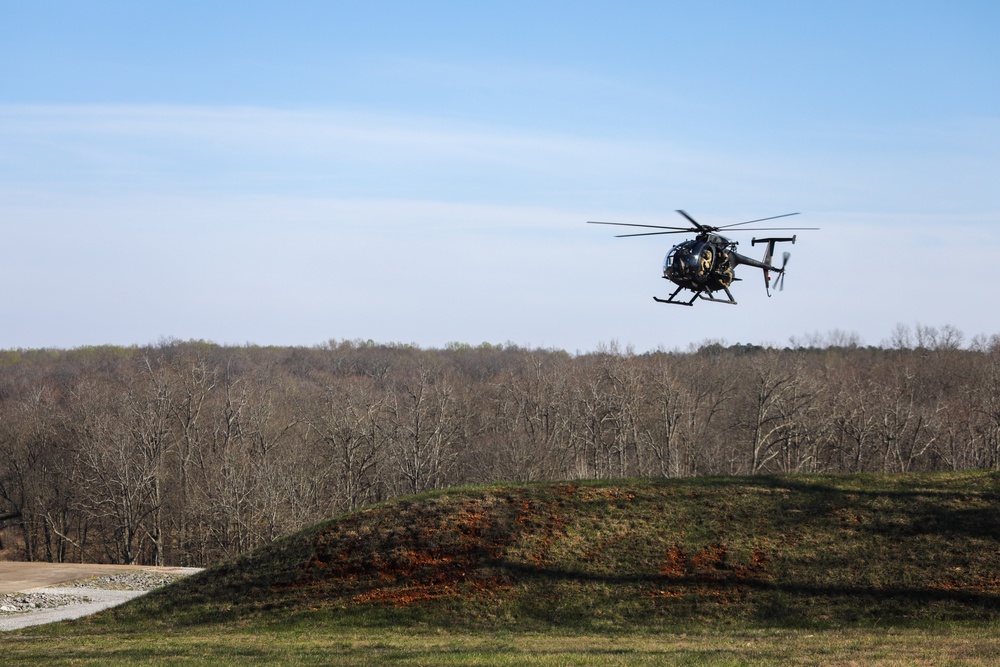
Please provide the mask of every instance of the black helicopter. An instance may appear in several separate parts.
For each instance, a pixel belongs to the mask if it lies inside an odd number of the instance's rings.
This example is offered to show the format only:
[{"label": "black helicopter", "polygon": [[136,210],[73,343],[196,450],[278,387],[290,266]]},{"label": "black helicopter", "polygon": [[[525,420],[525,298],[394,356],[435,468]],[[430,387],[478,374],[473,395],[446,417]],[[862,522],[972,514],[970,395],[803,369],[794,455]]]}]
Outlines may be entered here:
[{"label": "black helicopter", "polygon": [[[597,224],[660,229],[668,231],[663,231],[616,235],[620,237],[644,236],[698,232],[696,238],[675,245],[666,256],[662,277],[678,285],[677,289],[666,299],[653,297],[659,303],[693,306],[696,299],[736,305],[729,288],[732,283],[740,279],[735,277],[734,270],[737,265],[748,265],[763,269],[766,292],[770,296],[771,271],[777,274],[776,287],[783,289],[785,271],[790,253],[784,252],[782,265],[776,268],[771,262],[776,242],[795,242],[797,237],[752,238],[751,245],[766,242],[767,246],[762,262],[740,254],[736,250],[738,243],[715,233],[744,225],[797,215],[792,213],[752,220],[716,227],[700,224],[683,210],[676,211],[691,223],[692,227],[677,227],[623,223],[589,221],[589,224]],[[819,228],[772,227],[768,228],[742,228],[735,231],[814,230]],[[682,290],[689,290],[695,293],[689,300],[676,299]],[[720,298],[717,292],[724,292],[727,298]]]}]

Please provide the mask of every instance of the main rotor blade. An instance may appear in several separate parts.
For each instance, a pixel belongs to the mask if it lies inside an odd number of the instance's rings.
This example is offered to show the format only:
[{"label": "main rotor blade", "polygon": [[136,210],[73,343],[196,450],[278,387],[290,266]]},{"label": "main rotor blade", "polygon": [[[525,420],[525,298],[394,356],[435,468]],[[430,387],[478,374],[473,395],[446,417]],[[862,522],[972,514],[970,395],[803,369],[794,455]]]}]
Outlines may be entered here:
[{"label": "main rotor blade", "polygon": [[710,231],[706,226],[702,225],[696,221],[688,214],[682,210],[678,210],[676,211],[689,221],[699,231]]},{"label": "main rotor blade", "polygon": [[773,228],[744,228],[737,230],[732,231],[767,231],[790,230],[820,230],[820,228],[813,228],[791,227],[777,227]]},{"label": "main rotor blade", "polygon": [[726,225],[719,227],[719,229],[725,229],[742,225],[765,221],[775,219],[798,215],[801,214],[797,212],[793,213],[785,214],[747,221]]},{"label": "main rotor blade", "polygon": [[588,224],[596,224],[609,225],[660,229],[683,231],[688,232],[692,230],[689,228],[683,228],[670,226],[652,225],[626,223],[591,221],[587,221]]},{"label": "main rotor blade", "polygon": [[616,238],[633,237],[639,236],[660,235],[669,234],[692,233],[693,230],[689,229],[675,229],[677,230],[669,231],[653,232],[615,235]]}]

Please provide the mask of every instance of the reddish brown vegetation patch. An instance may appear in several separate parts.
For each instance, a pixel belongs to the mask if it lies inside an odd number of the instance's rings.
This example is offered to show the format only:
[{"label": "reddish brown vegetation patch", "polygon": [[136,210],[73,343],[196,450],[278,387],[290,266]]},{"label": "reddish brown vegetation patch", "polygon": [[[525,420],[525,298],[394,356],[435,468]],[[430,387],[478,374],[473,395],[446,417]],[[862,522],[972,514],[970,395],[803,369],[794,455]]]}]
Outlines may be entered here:
[{"label": "reddish brown vegetation patch", "polygon": [[754,552],[750,563],[741,563],[731,562],[725,544],[710,544],[691,556],[679,545],[674,545],[668,550],[660,566],[660,574],[668,579],[685,580],[703,582],[761,580],[766,576],[767,556],[759,550]]},{"label": "reddish brown vegetation patch", "polygon": [[[313,590],[316,596],[332,597],[340,594],[356,604],[373,603],[402,607],[447,597],[464,596],[483,597],[510,587],[505,577],[496,573],[496,565],[520,531],[514,529],[531,522],[527,515],[531,504],[522,499],[509,497],[502,499],[487,496],[482,498],[442,499],[428,511],[428,505],[374,510],[345,519],[336,533],[323,532],[315,537],[313,555],[300,567],[301,578],[289,588]],[[392,530],[379,529],[391,524]]]},{"label": "reddish brown vegetation patch", "polygon": [[974,577],[967,580],[962,580],[955,578],[949,578],[940,584],[931,586],[931,590],[941,591],[951,593],[959,593],[979,595],[995,595],[1000,594],[1000,578],[992,576],[985,577]]},{"label": "reddish brown vegetation patch", "polygon": [[350,601],[355,604],[375,603],[394,606],[400,608],[442,598],[464,596],[489,597],[512,586],[503,578],[495,578],[491,580],[483,579],[469,581],[460,586],[446,581],[391,587],[378,587],[354,596]]}]

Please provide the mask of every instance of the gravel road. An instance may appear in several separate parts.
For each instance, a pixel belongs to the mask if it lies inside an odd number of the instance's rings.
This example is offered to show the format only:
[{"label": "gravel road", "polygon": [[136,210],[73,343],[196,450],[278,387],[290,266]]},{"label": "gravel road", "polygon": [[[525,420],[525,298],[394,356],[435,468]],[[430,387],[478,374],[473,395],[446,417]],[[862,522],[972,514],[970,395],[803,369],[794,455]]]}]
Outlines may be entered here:
[{"label": "gravel road", "polygon": [[123,603],[169,583],[180,577],[187,576],[201,570],[194,568],[158,568],[148,570],[134,569],[52,586],[37,587],[17,592],[0,594],[0,631],[8,631],[36,625],[74,619],[92,614]]}]

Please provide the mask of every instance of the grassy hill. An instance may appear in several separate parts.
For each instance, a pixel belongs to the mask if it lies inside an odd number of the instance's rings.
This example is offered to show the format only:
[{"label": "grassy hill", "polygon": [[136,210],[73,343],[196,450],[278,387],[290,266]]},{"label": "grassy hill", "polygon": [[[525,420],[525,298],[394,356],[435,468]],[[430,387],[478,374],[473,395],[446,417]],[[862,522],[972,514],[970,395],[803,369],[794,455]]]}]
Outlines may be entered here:
[{"label": "grassy hill", "polygon": [[996,621],[1000,606],[1000,475],[979,472],[890,476],[806,476],[583,482],[457,489],[398,500],[326,521],[105,614],[100,623],[178,628],[206,624],[313,621],[339,627],[426,626],[447,624],[471,630],[622,632],[677,630],[724,626],[796,628],[932,624],[939,621]]}]

